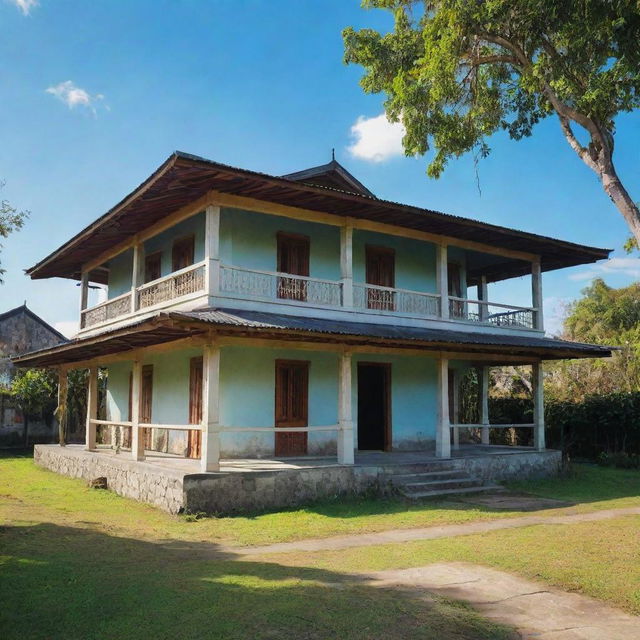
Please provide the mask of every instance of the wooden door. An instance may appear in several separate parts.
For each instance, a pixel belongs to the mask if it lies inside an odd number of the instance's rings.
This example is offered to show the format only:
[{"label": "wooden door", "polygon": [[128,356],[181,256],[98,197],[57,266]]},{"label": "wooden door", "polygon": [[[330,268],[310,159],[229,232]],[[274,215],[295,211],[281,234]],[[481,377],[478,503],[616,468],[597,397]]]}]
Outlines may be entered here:
[{"label": "wooden door", "polygon": [[[189,424],[200,424],[202,420],[203,380],[203,358],[202,356],[192,358],[190,364],[189,403]],[[187,457],[192,458],[201,458],[201,431],[188,430]]]},{"label": "wooden door", "polygon": [[160,252],[156,252],[145,257],[145,275],[144,282],[147,283],[155,280],[161,278],[161,259],[162,255]]},{"label": "wooden door", "polygon": [[[153,378],[153,365],[144,365],[142,368],[142,374],[140,394],[139,423],[152,423],[152,400]],[[152,449],[152,428],[143,428],[144,446],[145,449]]]},{"label": "wooden door", "polygon": [[[308,394],[309,362],[303,361],[277,360],[275,372],[275,427],[308,427]],[[275,434],[275,456],[295,456],[306,455],[308,436],[306,432],[284,432]]]},{"label": "wooden door", "polygon": [[[395,288],[395,253],[393,249],[381,247],[366,246],[365,250],[366,268],[366,283],[382,287]],[[390,311],[395,310],[395,293],[391,291],[369,288],[367,290],[367,307],[370,309]]]},{"label": "wooden door", "polygon": [[[461,269],[459,264],[455,263],[448,263],[447,268],[448,290],[448,295],[458,298],[462,297]],[[450,312],[452,317],[457,318],[464,318],[464,303],[459,300],[453,300],[450,304]]]},{"label": "wooden door", "polygon": [[195,239],[193,235],[174,241],[172,249],[172,271],[177,271],[193,264],[194,262],[194,257]]},{"label": "wooden door", "polygon": [[[279,233],[277,237],[277,272],[309,277],[310,248],[310,241],[307,236]],[[303,301],[307,301],[307,281],[298,279],[281,277],[278,280],[278,297],[288,299]]]}]

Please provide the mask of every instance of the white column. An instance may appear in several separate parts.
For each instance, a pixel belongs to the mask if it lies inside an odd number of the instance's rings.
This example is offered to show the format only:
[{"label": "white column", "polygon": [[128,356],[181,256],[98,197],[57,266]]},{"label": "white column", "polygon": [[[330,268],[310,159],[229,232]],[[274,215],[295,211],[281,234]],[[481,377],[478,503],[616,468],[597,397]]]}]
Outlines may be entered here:
[{"label": "white column", "polygon": [[96,449],[96,425],[90,421],[97,419],[98,407],[98,367],[92,366],[89,371],[87,394],[86,438],[85,443],[85,448],[90,451]]},{"label": "white column", "polygon": [[540,330],[544,330],[543,309],[542,284],[541,265],[539,260],[532,262],[532,305],[536,310],[534,313],[534,328]]},{"label": "white column", "polygon": [[[453,377],[453,412],[452,421],[455,425],[460,423],[460,374],[459,370],[454,370]],[[459,450],[459,427],[453,427],[453,450]]]},{"label": "white column", "polygon": [[338,377],[338,421],[339,425],[337,449],[338,449],[338,463],[346,465],[354,464],[354,438],[352,408],[352,354],[349,352],[345,352],[340,355]]},{"label": "white column", "polygon": [[59,442],[60,446],[66,446],[67,399],[68,387],[67,369],[61,366],[58,370],[58,404],[55,413],[59,427]]},{"label": "white column", "polygon": [[201,455],[201,468],[202,472],[219,471],[220,451],[219,398],[220,366],[220,347],[208,343],[203,350],[203,393]]},{"label": "white column", "polygon": [[539,451],[544,451],[546,447],[545,438],[544,403],[543,374],[543,370],[542,361],[532,365],[532,383],[534,414],[534,447]]},{"label": "white column", "polygon": [[139,427],[140,407],[140,397],[142,377],[142,363],[138,360],[133,360],[132,383],[131,419],[132,425],[131,450],[133,459],[137,461],[144,460],[144,439],[142,431]]},{"label": "white column", "polygon": [[484,366],[477,368],[478,387],[479,413],[480,413],[480,422],[483,426],[481,430],[481,443],[485,445],[490,444],[489,423],[488,393],[489,387],[489,367]]},{"label": "white column", "polygon": [[[486,276],[483,275],[478,286],[478,298],[480,301],[487,302],[488,300],[488,288]],[[480,321],[485,321],[488,316],[488,308],[486,304],[481,304],[479,310]]]},{"label": "white column", "polygon": [[436,267],[437,291],[440,296],[441,304],[441,311],[440,316],[444,319],[449,319],[448,278],[447,268],[448,262],[447,249],[447,245],[437,245],[436,250]]},{"label": "white column", "polygon": [[206,283],[208,295],[213,296],[218,295],[220,288],[220,257],[219,253],[220,239],[220,207],[211,205],[206,208],[205,237]]},{"label": "white column", "polygon": [[[83,271],[81,275],[80,286],[80,308],[81,324],[82,322],[82,315],[83,311],[87,308],[88,300],[88,284],[89,274],[87,271]],[[81,326],[82,329],[82,323]]]},{"label": "white column", "polygon": [[341,268],[342,298],[342,306],[348,308],[353,308],[353,302],[353,227],[350,225],[344,225],[340,231],[340,246]]},{"label": "white column", "polygon": [[131,282],[131,311],[132,313],[138,310],[138,303],[137,288],[143,284],[143,263],[144,265],[143,246],[141,243],[136,242],[133,246],[132,275]]},{"label": "white column", "polygon": [[449,411],[448,382],[448,360],[444,358],[439,358],[438,363],[438,419],[436,427],[436,449],[435,456],[441,458],[451,458],[451,441]]}]

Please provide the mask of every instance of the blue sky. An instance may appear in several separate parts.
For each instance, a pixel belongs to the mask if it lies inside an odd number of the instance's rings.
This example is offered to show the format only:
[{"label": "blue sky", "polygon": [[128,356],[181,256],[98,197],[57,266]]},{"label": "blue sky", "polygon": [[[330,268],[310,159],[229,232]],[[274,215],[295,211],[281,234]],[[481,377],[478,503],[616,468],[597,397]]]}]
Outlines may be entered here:
[{"label": "blue sky", "polygon": [[[329,161],[332,146],[338,159],[378,196],[581,243],[615,249],[613,261],[596,266],[579,267],[544,275],[544,292],[548,323],[555,328],[558,307],[576,297],[593,276],[602,275],[612,286],[623,286],[640,277],[640,260],[626,256],[621,248],[629,232],[593,174],[575,156],[562,137],[557,121],[551,118],[539,125],[533,138],[517,143],[500,134],[491,140],[493,154],[479,166],[481,194],[477,187],[473,162],[469,156],[452,163],[438,182],[425,177],[426,158],[406,158],[399,152],[398,134],[375,118],[382,113],[382,96],[365,96],[358,85],[361,69],[342,64],[341,29],[349,25],[387,30],[392,23],[387,12],[361,10],[358,0],[139,0],[128,2],[109,0],[0,0],[0,81],[4,98],[0,102],[0,176],[6,183],[0,195],[32,214],[23,231],[8,238],[0,256],[7,273],[0,289],[0,312],[26,302],[34,311],[65,332],[71,331],[78,314],[78,287],[66,280],[31,281],[22,273],[121,199],[177,149],[234,165],[276,174],[290,172]],[[627,115],[618,120],[616,166],[633,195],[640,198],[637,174],[640,135],[638,115]],[[492,297],[497,302],[525,304],[531,299],[527,280],[515,280],[495,288]]]}]

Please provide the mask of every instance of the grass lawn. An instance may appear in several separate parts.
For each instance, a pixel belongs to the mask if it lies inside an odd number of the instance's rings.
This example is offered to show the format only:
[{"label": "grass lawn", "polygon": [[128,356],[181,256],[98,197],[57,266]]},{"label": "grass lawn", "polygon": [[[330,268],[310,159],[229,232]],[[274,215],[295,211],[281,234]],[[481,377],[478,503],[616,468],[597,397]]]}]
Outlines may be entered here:
[{"label": "grass lawn", "polygon": [[[35,467],[29,456],[0,456],[0,624],[4,638],[126,639],[141,638],[365,638],[457,640],[514,638],[513,631],[488,621],[463,604],[365,585],[358,576],[363,571],[424,565],[437,560],[465,560],[489,565],[590,594],[639,613],[640,566],[638,532],[640,518],[631,516],[596,523],[531,527],[456,538],[309,554],[280,554],[240,561],[232,546],[347,533],[511,517],[521,512],[497,512],[462,503],[431,503],[408,506],[400,500],[354,500],[324,503],[282,513],[230,518],[206,518],[193,522],[107,492],[88,489],[82,481],[69,479]],[[577,503],[571,508],[548,510],[544,513],[563,513],[640,504],[640,473],[580,466],[572,477],[522,485],[516,488]]]},{"label": "grass lawn", "polygon": [[[520,511],[499,511],[460,502],[429,502],[409,504],[399,499],[376,500],[370,499],[354,499],[323,502],[304,508],[276,513],[222,518],[204,518],[193,522],[184,517],[171,516],[149,506],[120,497],[110,492],[88,489],[83,481],[63,477],[35,466],[29,454],[18,456],[0,455],[0,523],[4,517],[24,524],[48,522],[65,526],[88,527],[112,534],[152,540],[171,539],[214,542],[227,545],[250,545],[289,541],[305,538],[461,523],[523,515]],[[555,479],[516,485],[517,489],[578,503],[574,507],[544,510],[545,514],[580,512],[624,506],[640,506],[640,473],[577,465],[575,475],[567,479]]]}]

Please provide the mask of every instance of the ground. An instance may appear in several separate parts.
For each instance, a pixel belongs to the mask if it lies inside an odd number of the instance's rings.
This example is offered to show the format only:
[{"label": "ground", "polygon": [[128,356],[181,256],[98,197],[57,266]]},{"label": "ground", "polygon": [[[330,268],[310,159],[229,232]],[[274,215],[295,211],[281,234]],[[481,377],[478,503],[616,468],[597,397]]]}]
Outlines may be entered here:
[{"label": "ground", "polygon": [[[590,596],[635,614],[640,613],[640,545],[638,539],[640,515],[610,516],[607,510],[640,508],[640,473],[579,465],[565,478],[519,485],[513,489],[563,503],[510,504],[486,500],[484,506],[461,501],[408,505],[401,500],[329,502],[289,512],[230,518],[200,518],[171,515],[37,468],[27,455],[0,457],[0,573],[0,623],[5,638],[169,638],[279,638],[436,638],[441,639],[516,638],[515,630],[434,589],[427,592],[371,580],[364,574],[462,561],[508,571],[518,576]],[[447,537],[381,544],[374,539],[369,546],[280,553],[252,553],[248,546],[342,535],[435,528],[472,523],[501,523],[521,517],[562,518],[571,524],[535,524]],[[588,523],[565,518],[577,514],[591,514]]]}]

